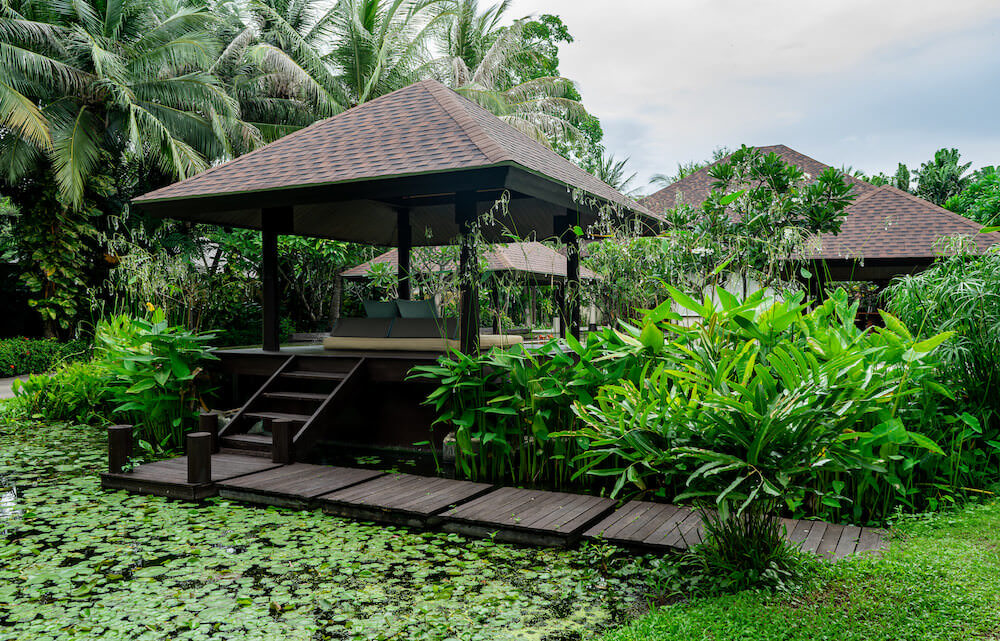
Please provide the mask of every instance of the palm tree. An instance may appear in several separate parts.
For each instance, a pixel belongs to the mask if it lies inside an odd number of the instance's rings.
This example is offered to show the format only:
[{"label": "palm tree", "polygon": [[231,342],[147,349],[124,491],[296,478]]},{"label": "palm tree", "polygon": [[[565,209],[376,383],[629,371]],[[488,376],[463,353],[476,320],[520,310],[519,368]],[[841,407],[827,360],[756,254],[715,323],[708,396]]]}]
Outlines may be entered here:
[{"label": "palm tree", "polygon": [[331,10],[329,18],[332,32],[332,45],[325,58],[338,76],[347,105],[353,106],[399,89],[430,75],[430,43],[440,29],[445,18],[440,8],[444,0],[339,0]]},{"label": "palm tree", "polygon": [[333,36],[333,8],[324,0],[221,0],[212,4],[212,12],[220,18],[216,32],[224,44],[221,54],[208,70],[218,77],[229,94],[238,102],[242,118],[256,127],[268,143],[318,119],[336,114],[349,106],[338,76],[324,55]]},{"label": "palm tree", "polygon": [[611,153],[607,153],[603,148],[590,172],[604,182],[624,194],[631,195],[637,190],[631,186],[637,175],[636,171],[627,175],[629,158],[618,159]]},{"label": "palm tree", "polygon": [[508,27],[501,27],[500,22],[511,3],[504,1],[479,12],[477,0],[451,0],[449,9],[444,13],[450,20],[447,36],[443,39],[444,55],[435,62],[442,80],[462,95],[476,102],[522,132],[545,144],[579,142],[583,135],[577,126],[590,116],[579,101],[579,94],[574,83],[566,78],[555,76],[531,78],[518,82],[516,69],[524,59],[530,59],[533,53],[523,34],[527,19],[518,20]]},{"label": "palm tree", "polygon": [[969,178],[966,174],[972,163],[960,164],[960,154],[956,148],[947,149],[943,148],[936,152],[934,158],[930,161],[922,164],[920,169],[917,173],[917,195],[942,207],[949,197],[959,194],[968,183]]},{"label": "palm tree", "polygon": [[255,147],[258,133],[239,120],[237,104],[208,71],[219,49],[208,30],[214,19],[207,10],[169,0],[76,0],[71,3],[10,0],[0,5],[0,149],[4,178],[12,184],[39,167],[53,174],[60,200],[75,209],[82,208],[87,181],[103,170],[108,156],[113,164],[128,155],[169,177],[184,178],[204,169],[210,160],[235,148]]}]

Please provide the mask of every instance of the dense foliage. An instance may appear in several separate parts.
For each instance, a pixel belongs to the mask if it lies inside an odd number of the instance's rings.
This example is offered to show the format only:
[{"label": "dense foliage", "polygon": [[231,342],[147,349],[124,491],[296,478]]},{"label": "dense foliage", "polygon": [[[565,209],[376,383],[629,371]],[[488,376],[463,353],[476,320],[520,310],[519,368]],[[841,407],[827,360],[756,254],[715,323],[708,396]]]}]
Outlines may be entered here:
[{"label": "dense foliage", "polygon": [[995,167],[989,166],[973,173],[965,189],[959,193],[948,198],[945,205],[949,210],[959,213],[980,223],[985,226],[990,226],[1000,224],[1000,171]]},{"label": "dense foliage", "polygon": [[986,489],[993,481],[988,473],[997,449],[978,434],[976,414],[952,411],[948,379],[940,379],[936,356],[929,353],[948,338],[947,332],[913,336],[903,323],[886,314],[887,328],[858,329],[855,324],[856,307],[841,290],[811,310],[798,294],[776,302],[757,292],[744,301],[722,291],[700,304],[675,289],[673,297],[697,317],[682,322],[668,304],[646,313],[639,324],[589,334],[584,344],[551,342],[536,352],[518,348],[478,356],[452,355],[416,373],[441,383],[430,398],[442,421],[456,430],[459,472],[474,478],[514,478],[522,482],[565,485],[582,482],[583,471],[617,480],[612,490],[630,488],[667,498],[734,500],[733,512],[751,498],[779,501],[788,514],[862,523],[883,522],[897,509],[931,509],[971,489]]},{"label": "dense foliage", "polygon": [[779,289],[800,289],[798,260],[808,252],[808,242],[820,234],[838,232],[854,196],[842,173],[831,168],[816,177],[807,177],[801,168],[783,161],[776,153],[765,154],[754,148],[743,146],[709,169],[712,192],[699,207],[682,204],[665,211],[665,231],[656,239],[639,237],[627,226],[616,225],[604,231],[603,241],[587,246],[586,265],[601,274],[602,279],[589,285],[593,301],[609,321],[633,318],[637,309],[654,307],[666,298],[669,285],[700,295],[720,284],[745,295],[757,286]]},{"label": "dense foliage", "polygon": [[210,392],[198,379],[203,363],[216,358],[210,351],[209,343],[215,336],[209,333],[196,333],[179,326],[170,326],[159,308],[145,318],[133,318],[122,315],[101,322],[96,331],[97,360],[111,375],[110,392],[116,404],[115,416],[136,427],[136,438],[159,450],[181,449],[185,432],[193,428],[199,411],[207,408],[201,398]]},{"label": "dense foliage", "polygon": [[[976,488],[996,480],[1000,456],[1000,254],[993,252],[980,257],[954,256],[941,261],[920,274],[899,279],[888,291],[888,307],[921,337],[946,330],[954,333],[954,338],[941,347],[941,365],[937,372],[937,379],[953,392],[951,399],[943,399],[923,410],[925,423],[933,427],[934,435],[949,453],[949,457],[939,462],[941,481],[953,488]],[[960,421],[949,420],[956,414],[962,416]]]},{"label": "dense foliage", "polygon": [[[104,284],[121,264],[160,263],[160,281],[177,295],[216,288],[178,265],[199,257],[190,246],[205,245],[203,229],[145,221],[128,210],[130,198],[241,154],[306,125],[425,78],[437,78],[563,154],[580,160],[600,152],[600,123],[583,109],[575,85],[558,74],[558,45],[573,40],[557,16],[544,15],[502,26],[509,3],[481,9],[474,0],[376,2],[363,0],[285,2],[274,0],[199,3],[152,0],[87,1],[76,4],[9,1],[0,8],[0,155],[4,161],[0,178],[15,210],[10,238],[34,307],[44,320],[46,335],[69,337],[117,302]],[[307,288],[293,276],[286,282],[288,310],[305,309],[304,330],[327,324],[331,288],[340,287],[336,278],[323,278],[352,265],[356,250],[330,245],[308,248],[300,263],[285,263],[283,272],[306,272],[324,288]],[[201,317],[217,315],[218,309],[193,310],[196,328]],[[255,299],[243,296],[234,307],[244,307]],[[117,278],[120,283],[136,276],[129,272]],[[330,263],[318,267],[315,255]]]},{"label": "dense foliage", "polygon": [[644,315],[641,326],[629,329],[629,340],[658,356],[658,361],[645,368],[639,381],[626,380],[599,388],[592,403],[576,402],[574,410],[584,425],[565,434],[588,441],[582,470],[618,476],[617,490],[630,483],[643,490],[663,488],[672,500],[706,499],[727,515],[751,508],[766,512],[782,501],[793,514],[822,514],[845,507],[843,515],[856,520],[883,519],[890,513],[867,493],[894,493],[890,484],[897,480],[890,458],[900,456],[916,459],[924,448],[940,451],[927,437],[905,428],[899,406],[929,369],[921,362],[926,354],[948,337],[946,333],[918,343],[898,323],[886,318],[894,329],[858,330],[854,323],[855,308],[841,289],[810,310],[800,294],[781,301],[766,298],[761,290],[742,301],[722,290],[700,303],[673,289],[674,305],[696,313],[696,319],[685,321],[666,303]]},{"label": "dense foliage", "polygon": [[86,343],[81,341],[60,342],[50,339],[9,338],[11,339],[0,339],[0,378],[43,373],[52,369],[63,362],[86,359],[89,357],[90,349]]},{"label": "dense foliage", "polygon": [[9,412],[15,416],[49,422],[70,422],[84,424],[102,425],[113,421],[115,404],[111,388],[112,377],[109,371],[101,364],[90,362],[77,362],[60,366],[50,374],[35,374],[23,381],[16,381],[13,385],[14,398],[9,401]]}]

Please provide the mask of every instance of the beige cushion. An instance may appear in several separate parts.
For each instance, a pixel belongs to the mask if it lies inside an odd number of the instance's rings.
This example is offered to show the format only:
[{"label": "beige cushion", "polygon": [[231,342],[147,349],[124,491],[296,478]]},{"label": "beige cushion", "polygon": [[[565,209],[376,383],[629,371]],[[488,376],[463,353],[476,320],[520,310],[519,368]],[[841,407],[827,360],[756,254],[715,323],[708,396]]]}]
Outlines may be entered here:
[{"label": "beige cushion", "polygon": [[[407,351],[420,351],[443,352],[449,348],[459,348],[459,341],[440,338],[380,338],[342,337],[328,336],[323,341],[323,348],[331,350]],[[516,335],[480,335],[480,348],[485,349],[498,346],[505,347],[523,343],[523,337]]]}]

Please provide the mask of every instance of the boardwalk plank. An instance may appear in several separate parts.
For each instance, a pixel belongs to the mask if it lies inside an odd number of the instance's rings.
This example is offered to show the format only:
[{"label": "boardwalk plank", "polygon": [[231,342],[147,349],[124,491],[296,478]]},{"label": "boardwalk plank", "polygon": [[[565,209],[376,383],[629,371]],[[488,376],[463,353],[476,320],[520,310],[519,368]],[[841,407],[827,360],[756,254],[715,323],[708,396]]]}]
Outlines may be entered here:
[{"label": "boardwalk plank", "polygon": [[839,542],[834,552],[834,559],[838,560],[854,553],[857,546],[859,536],[861,532],[861,528],[856,526],[846,526],[843,531]]},{"label": "boardwalk plank", "polygon": [[382,471],[340,467],[324,466],[299,463],[272,469],[249,475],[219,482],[220,490],[233,490],[270,495],[295,496],[308,499],[354,485],[383,475]]},{"label": "boardwalk plank", "polygon": [[865,552],[880,553],[883,548],[883,537],[884,531],[877,528],[863,527],[859,539],[855,552],[857,554]]},{"label": "boardwalk plank", "polygon": [[828,560],[833,559],[841,536],[844,529],[844,525],[834,524],[828,524],[822,540],[816,550],[816,554],[822,558]]}]

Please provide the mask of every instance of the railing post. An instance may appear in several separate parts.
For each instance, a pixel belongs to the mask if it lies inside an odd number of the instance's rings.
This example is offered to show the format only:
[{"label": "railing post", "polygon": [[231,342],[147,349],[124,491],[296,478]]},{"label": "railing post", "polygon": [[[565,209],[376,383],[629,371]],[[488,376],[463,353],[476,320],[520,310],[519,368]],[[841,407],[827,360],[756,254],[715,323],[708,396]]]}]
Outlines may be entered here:
[{"label": "railing post", "polygon": [[132,425],[113,425],[108,428],[108,440],[109,472],[114,473],[121,473],[127,465],[129,460],[132,456],[132,433],[133,429]]},{"label": "railing post", "polygon": [[292,421],[285,419],[276,419],[271,422],[272,446],[272,462],[279,464],[293,464],[295,459],[294,446],[294,431]]},{"label": "railing post", "polygon": [[209,433],[212,438],[212,445],[211,452],[218,453],[220,448],[219,439],[219,418],[217,412],[202,412],[199,416],[199,432]]},{"label": "railing post", "polygon": [[212,434],[204,432],[193,432],[186,435],[188,471],[187,469],[187,479],[189,484],[205,484],[211,482]]}]

